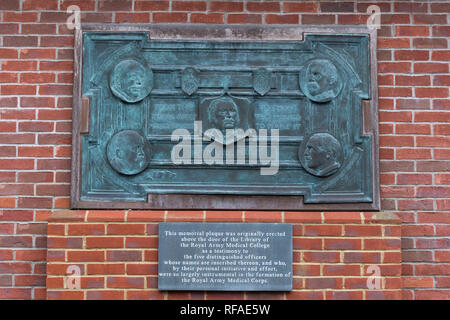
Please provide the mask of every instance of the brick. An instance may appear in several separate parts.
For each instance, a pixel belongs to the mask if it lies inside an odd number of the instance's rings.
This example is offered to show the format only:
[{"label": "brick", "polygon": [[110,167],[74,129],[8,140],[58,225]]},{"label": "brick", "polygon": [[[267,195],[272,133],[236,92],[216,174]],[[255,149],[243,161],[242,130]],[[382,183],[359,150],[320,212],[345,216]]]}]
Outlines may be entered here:
[{"label": "brick", "polygon": [[6,60],[2,60],[1,67],[2,71],[21,71],[36,70],[37,68],[37,63],[38,62],[34,61]]},{"label": "brick", "polygon": [[448,275],[448,265],[442,264],[417,264],[416,267],[416,273],[419,275]]},{"label": "brick", "polygon": [[422,112],[418,111],[414,113],[414,122],[450,122],[450,113],[448,112]]},{"label": "brick", "polygon": [[4,36],[3,39],[3,45],[6,47],[36,47],[38,43],[38,37],[36,36]]},{"label": "brick", "polygon": [[220,23],[218,24],[224,23],[224,15],[220,13],[192,13],[190,16],[190,22],[193,23]]},{"label": "brick", "polygon": [[407,149],[403,148],[401,149],[397,149],[396,152],[396,159],[402,160],[407,159],[431,159],[431,150],[429,149]]},{"label": "brick", "polygon": [[343,262],[346,263],[381,263],[381,254],[378,252],[344,252],[344,258]]},{"label": "brick", "polygon": [[9,48],[0,48],[0,59],[14,59],[18,58],[18,51],[17,49]]},{"label": "brick", "polygon": [[447,73],[449,72],[449,68],[448,63],[437,63],[428,62],[426,63],[415,63],[414,66],[414,72],[417,73]]},{"label": "brick", "polygon": [[135,3],[135,11],[165,11],[169,9],[170,2],[164,0],[160,0],[144,1],[136,0]]},{"label": "brick", "polygon": [[105,225],[103,224],[69,224],[68,227],[68,235],[104,235],[105,233]]},{"label": "brick", "polygon": [[442,290],[417,290],[415,294],[415,298],[419,300],[448,300],[450,296],[450,290],[444,290],[446,289]]},{"label": "brick", "polygon": [[99,0],[98,3],[98,10],[101,11],[130,11],[132,7],[132,0]]},{"label": "brick", "polygon": [[128,248],[157,248],[158,246],[158,239],[155,237],[127,237],[125,247]]},{"label": "brick", "polygon": [[43,35],[52,34],[56,34],[56,24],[45,24],[39,23],[41,24],[22,24],[22,28],[21,33],[24,34],[45,34]]},{"label": "brick", "polygon": [[291,300],[323,300],[325,299],[323,291],[309,291],[303,290],[305,291],[292,291],[286,294],[286,299]]},{"label": "brick", "polygon": [[321,15],[317,14],[303,14],[301,17],[301,23],[304,24],[334,24],[335,22],[335,16],[326,14]]},{"label": "brick", "polygon": [[300,238],[294,238],[293,243],[293,249],[310,250],[318,250],[322,249],[322,239],[314,238],[309,238],[304,237]]},{"label": "brick", "polygon": [[341,278],[333,278],[321,277],[319,278],[307,278],[306,281],[305,288],[308,289],[337,289],[342,288],[343,283],[343,279]]},{"label": "brick", "polygon": [[139,264],[130,264],[132,263],[126,265],[126,274],[129,275],[157,275],[158,271],[158,264],[154,263],[150,264],[151,263]]},{"label": "brick", "polygon": [[122,23],[149,23],[150,21],[150,14],[148,13],[116,13],[115,20],[115,22]]},{"label": "brick", "polygon": [[123,250],[114,250],[110,251],[107,251],[107,261],[142,261],[142,251],[136,250],[137,251]]},{"label": "brick", "polygon": [[305,225],[304,228],[305,228],[304,235],[309,236],[340,236],[344,233],[343,232],[342,226],[336,225]]},{"label": "brick", "polygon": [[354,10],[354,2],[320,2],[320,6],[321,12],[330,12],[334,13],[339,12],[353,12]]},{"label": "brick", "polygon": [[33,146],[19,146],[18,149],[18,156],[21,157],[52,157],[53,155],[53,147]]},{"label": "brick", "polygon": [[450,50],[434,50],[432,53],[432,60],[437,61],[448,61],[450,58]]},{"label": "brick", "polygon": [[324,222],[327,223],[361,223],[361,213],[359,212],[324,212]]},{"label": "brick", "polygon": [[180,23],[187,22],[187,13],[177,12],[165,13],[167,12],[156,12],[152,14],[152,16],[153,22],[158,23]]},{"label": "brick", "polygon": [[379,73],[378,78],[378,84],[381,85],[393,85],[394,83],[394,76],[389,74],[380,75]]},{"label": "brick", "polygon": [[436,86],[450,86],[450,75],[435,75],[434,78],[433,85]]},{"label": "brick", "polygon": [[242,2],[226,1],[211,1],[209,5],[209,11],[230,12],[242,12],[244,7]]},{"label": "brick", "polygon": [[417,164],[417,171],[419,172],[423,172],[446,171],[450,171],[450,163],[445,161],[418,161]]},{"label": "brick", "polygon": [[25,10],[57,10],[58,8],[58,0],[24,0],[22,4],[22,9]]},{"label": "brick", "polygon": [[361,225],[345,225],[344,228],[344,235],[347,236],[355,236],[359,237],[368,236],[381,236],[382,234],[381,226],[377,226],[373,225],[369,226]]},{"label": "brick", "polygon": [[428,184],[432,184],[432,175],[430,174],[398,174],[397,177],[397,182],[398,184],[419,185]]},{"label": "brick", "polygon": [[405,24],[409,24],[410,22],[410,15],[408,14],[386,14],[386,13],[380,15],[382,25],[388,25]]},{"label": "brick", "polygon": [[412,120],[412,112],[406,111],[380,111],[379,114],[379,121],[382,122],[411,122]]},{"label": "brick", "polygon": [[92,222],[99,221],[117,222],[121,222],[125,221],[125,213],[124,211],[114,210],[110,211],[104,210],[90,210],[88,214],[88,221]]},{"label": "brick", "polygon": [[448,251],[435,251],[435,261],[438,262],[450,262],[450,252]]},{"label": "brick", "polygon": [[433,102],[433,109],[438,110],[450,110],[450,100],[448,99],[434,99]]},{"label": "brick", "polygon": [[72,110],[68,109],[58,109],[48,110],[42,109],[44,110],[38,110],[38,119],[41,120],[71,120],[72,116]]},{"label": "brick", "polygon": [[39,66],[39,70],[46,71],[73,71],[73,61],[41,61]]},{"label": "brick", "polygon": [[32,237],[30,236],[13,236],[10,235],[6,236],[0,236],[0,247],[19,248],[30,248],[33,246],[32,241]]},{"label": "brick", "polygon": [[129,289],[131,290],[127,290],[126,300],[162,300],[166,297],[163,294],[157,291],[141,290],[135,290]]},{"label": "brick", "polygon": [[[16,108],[18,99],[17,97],[1,97],[0,95],[0,107],[3,108]],[[11,111],[4,110],[0,110],[0,118],[5,118],[4,115],[9,113],[13,113],[16,111],[18,112],[19,110],[9,110]]]},{"label": "brick", "polygon": [[100,288],[100,289],[104,288],[105,277],[80,277],[80,287],[83,289],[93,289]]},{"label": "brick", "polygon": [[415,91],[416,97],[423,98],[445,98],[449,96],[448,88],[443,88],[445,87],[440,88],[436,87],[429,88],[423,87],[425,88],[415,88]]},{"label": "brick", "polygon": [[38,143],[43,145],[44,144],[71,144],[72,140],[72,138],[71,134],[44,134],[42,133],[38,135]]},{"label": "brick", "polygon": [[107,227],[107,234],[112,235],[144,235],[146,226],[145,224],[108,224]]},{"label": "brick", "polygon": [[361,240],[359,239],[349,239],[341,238],[339,239],[325,239],[324,242],[324,248],[327,250],[361,250]]},{"label": "brick", "polygon": [[426,2],[419,3],[399,2],[398,3],[394,3],[394,11],[399,12],[410,12],[414,13],[419,12],[427,12],[428,7]]},{"label": "brick", "polygon": [[157,250],[145,250],[144,253],[144,261],[150,261],[157,262],[158,260],[158,254]]},{"label": "brick", "polygon": [[450,159],[450,150],[446,149],[435,149],[434,151],[434,155],[436,160],[443,160]]},{"label": "brick", "polygon": [[0,2],[0,10],[19,10],[20,8],[20,0],[11,0],[9,1],[4,1]]},{"label": "brick", "polygon": [[69,291],[65,290],[63,291],[48,291],[47,294],[47,299],[52,300],[83,300],[84,298],[84,291],[77,291],[73,290]]},{"label": "brick", "polygon": [[345,265],[324,265],[323,268],[323,274],[326,275],[344,275],[348,276],[355,275],[360,275],[360,265],[355,265],[347,264]]},{"label": "brick", "polygon": [[6,22],[36,22],[38,17],[38,13],[36,12],[17,12],[12,11],[8,12],[4,12],[3,15],[3,21]]},{"label": "brick", "polygon": [[20,58],[23,59],[55,59],[56,57],[56,50],[54,49],[40,49],[42,48],[36,49],[30,49],[24,48],[20,50]]},{"label": "brick", "polygon": [[[14,159],[0,159],[0,169],[5,170],[11,169],[16,170],[25,170],[34,169],[34,160],[32,159],[20,158],[16,158]],[[8,186],[11,187],[13,186]]]},{"label": "brick", "polygon": [[429,51],[425,50],[395,50],[394,55],[395,60],[429,60]]},{"label": "brick", "polygon": [[395,31],[396,29],[396,35],[399,36],[412,36],[416,37],[421,36],[429,36],[430,34],[430,28],[425,26],[396,26]]},{"label": "brick", "polygon": [[252,12],[280,12],[281,10],[280,3],[278,2],[247,2],[246,7],[247,11]]},{"label": "brick", "polygon": [[319,276],[320,274],[320,265],[316,265],[308,264],[309,265],[303,264],[299,264],[301,265],[294,264],[293,267],[293,274],[296,276]]},{"label": "brick", "polygon": [[417,188],[416,195],[417,197],[438,198],[446,198],[450,197],[450,188],[448,187],[427,186],[420,186]]},{"label": "brick", "polygon": [[396,124],[395,127],[395,132],[398,134],[424,134],[426,135],[431,133],[431,126],[427,124],[415,124],[409,123],[407,124]]},{"label": "brick", "polygon": [[395,84],[401,86],[426,86],[430,85],[431,81],[430,80],[430,76],[410,76],[396,75],[395,78]]},{"label": "brick", "polygon": [[266,24],[298,24],[299,22],[299,16],[297,15],[281,15],[269,14],[265,16],[265,20]]},{"label": "brick", "polygon": [[87,265],[87,275],[113,275],[117,274],[118,275],[125,274],[125,264],[121,263],[104,263],[98,264],[90,263],[88,264]]},{"label": "brick", "polygon": [[398,209],[403,211],[404,210],[428,210],[433,209],[433,202],[432,200],[422,199],[406,199],[402,200],[398,200]]},{"label": "brick", "polygon": [[446,24],[447,22],[447,15],[443,14],[417,14],[413,16],[413,23],[416,24]]},{"label": "brick", "polygon": [[413,42],[413,47],[416,48],[427,48],[440,49],[447,48],[447,41],[446,39],[432,38],[416,38],[412,40]]},{"label": "brick", "polygon": [[243,222],[243,212],[241,211],[206,211],[206,221],[211,222]]},{"label": "brick", "polygon": [[14,299],[18,299],[27,300],[31,299],[31,289],[29,288],[0,288],[0,295],[3,299],[7,299],[9,300]]},{"label": "brick", "polygon": [[17,179],[18,182],[53,182],[53,176],[54,178],[53,172],[18,172]]},{"label": "brick", "polygon": [[309,262],[332,263],[336,263],[340,262],[340,253],[338,252],[324,251],[307,251],[303,253],[303,259],[305,262]]},{"label": "brick", "polygon": [[26,249],[22,250],[16,250],[16,260],[21,261],[45,261],[46,259],[46,250],[39,250],[33,249],[31,250]]},{"label": "brick", "polygon": [[400,87],[379,87],[379,93],[381,97],[408,97],[412,96],[412,88]]},{"label": "brick", "polygon": [[124,291],[114,290],[88,290],[86,294],[86,299],[89,300],[124,300],[125,296],[125,292]]},{"label": "brick", "polygon": [[[281,222],[281,216],[282,218],[281,212],[260,211],[248,211],[244,213],[244,218],[246,222],[256,222],[254,221],[263,222]],[[168,216],[169,218],[169,213]]]},{"label": "brick", "polygon": [[232,24],[261,24],[262,22],[262,15],[256,14],[228,14],[227,19],[227,23]]},{"label": "brick", "polygon": [[35,95],[36,93],[36,86],[34,85],[1,85],[1,91],[0,89],[1,94],[6,95]]},{"label": "brick", "polygon": [[51,83],[55,81],[55,74],[53,73],[22,73],[21,76],[20,82],[23,83]]},{"label": "brick", "polygon": [[429,109],[430,107],[430,103],[429,99],[397,99],[396,102],[396,108],[399,109]]},{"label": "brick", "polygon": [[70,170],[71,166],[71,164],[70,159],[38,159],[37,162],[37,169],[40,170]]},{"label": "brick", "polygon": [[422,147],[449,147],[450,145],[450,137],[417,137],[417,141],[416,142],[417,146]]},{"label": "brick", "polygon": [[188,12],[195,11],[206,11],[206,7],[207,3],[204,1],[173,1],[172,4],[172,11],[190,11]]},{"label": "brick", "polygon": [[105,255],[104,251],[89,251],[83,250],[85,251],[68,251],[67,254],[67,261],[70,262],[100,262],[105,261]]}]

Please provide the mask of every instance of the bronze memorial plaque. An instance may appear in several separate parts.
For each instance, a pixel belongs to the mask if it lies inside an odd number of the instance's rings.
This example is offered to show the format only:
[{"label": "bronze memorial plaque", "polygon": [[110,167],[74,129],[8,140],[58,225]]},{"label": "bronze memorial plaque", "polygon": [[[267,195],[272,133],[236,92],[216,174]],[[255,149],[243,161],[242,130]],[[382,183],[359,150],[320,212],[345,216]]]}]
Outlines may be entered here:
[{"label": "bronze memorial plaque", "polygon": [[378,137],[376,75],[376,31],[363,27],[293,27],[190,25],[151,25],[141,26],[88,24],[76,31],[72,177],[71,204],[73,208],[225,209],[263,210],[379,210]]}]

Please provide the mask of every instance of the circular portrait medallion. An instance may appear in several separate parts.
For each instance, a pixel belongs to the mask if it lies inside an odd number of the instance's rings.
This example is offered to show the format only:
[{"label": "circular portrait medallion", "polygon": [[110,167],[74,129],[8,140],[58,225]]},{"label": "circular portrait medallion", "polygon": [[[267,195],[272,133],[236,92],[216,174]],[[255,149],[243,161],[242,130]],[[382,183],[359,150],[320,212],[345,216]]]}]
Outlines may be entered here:
[{"label": "circular portrait medallion", "polygon": [[339,95],[339,94],[342,89],[342,81],[337,69],[331,61],[324,59],[315,59],[308,62],[307,66],[300,71],[300,86],[304,94],[311,100],[315,102],[321,103],[330,101]]},{"label": "circular portrait medallion", "polygon": [[343,152],[341,144],[335,137],[328,133],[316,133],[305,139],[300,147],[298,156],[305,170],[314,176],[325,177],[334,174],[341,166],[343,162]]},{"label": "circular portrait medallion", "polygon": [[150,158],[150,143],[140,134],[136,131],[132,130],[124,130],[115,134],[108,143],[106,151],[108,160],[113,169],[122,174],[127,175],[135,175],[145,170],[148,165]]},{"label": "circular portrait medallion", "polygon": [[126,59],[117,64],[112,71],[110,78],[110,87],[113,94],[120,99],[128,103],[134,103],[142,100],[151,92],[153,84],[153,75],[151,69],[134,59]]}]

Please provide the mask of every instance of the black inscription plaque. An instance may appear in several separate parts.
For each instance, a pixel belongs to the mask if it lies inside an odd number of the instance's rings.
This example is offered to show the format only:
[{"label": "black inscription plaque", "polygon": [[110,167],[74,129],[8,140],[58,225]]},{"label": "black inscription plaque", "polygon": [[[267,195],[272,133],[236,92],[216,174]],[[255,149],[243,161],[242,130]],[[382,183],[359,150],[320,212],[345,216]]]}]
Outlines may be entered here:
[{"label": "black inscription plaque", "polygon": [[159,290],[202,290],[225,291],[292,291],[292,224],[264,223],[159,223],[159,229],[158,286]]}]

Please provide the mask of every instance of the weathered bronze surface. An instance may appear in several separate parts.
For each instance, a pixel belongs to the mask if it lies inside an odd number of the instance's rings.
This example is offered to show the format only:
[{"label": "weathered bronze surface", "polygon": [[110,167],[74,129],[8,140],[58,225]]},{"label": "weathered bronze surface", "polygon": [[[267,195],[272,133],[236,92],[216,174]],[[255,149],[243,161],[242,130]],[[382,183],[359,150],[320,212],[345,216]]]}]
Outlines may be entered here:
[{"label": "weathered bronze surface", "polygon": [[[72,204],[73,208],[136,208],[329,210],[350,209],[379,210],[376,88],[374,51],[376,38],[375,32],[364,28],[245,27],[209,26],[147,26],[143,27],[87,25],[77,32],[74,101]],[[275,173],[262,173],[274,164],[279,159]],[[237,135],[228,135],[230,129],[242,129]],[[174,154],[183,159],[174,162]]]}]

